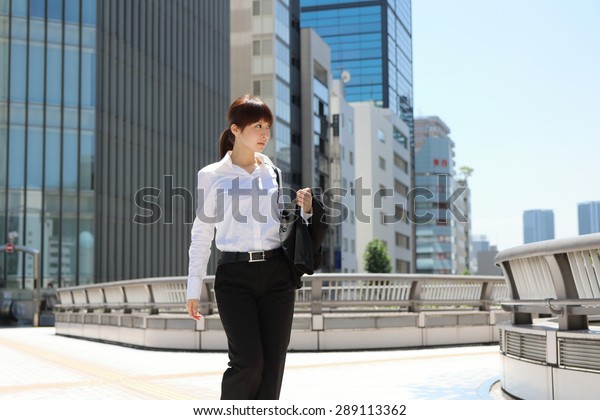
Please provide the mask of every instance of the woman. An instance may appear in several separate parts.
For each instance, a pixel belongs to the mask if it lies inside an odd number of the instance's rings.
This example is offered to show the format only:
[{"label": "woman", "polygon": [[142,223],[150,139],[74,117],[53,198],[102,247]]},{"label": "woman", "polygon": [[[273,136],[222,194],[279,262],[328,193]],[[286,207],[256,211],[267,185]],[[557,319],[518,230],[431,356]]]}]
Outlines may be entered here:
[{"label": "woman", "polygon": [[[221,399],[279,399],[294,310],[295,289],[293,268],[281,248],[279,232],[279,170],[263,152],[269,140],[273,116],[267,105],[259,99],[246,95],[234,101],[228,111],[229,126],[220,136],[220,161],[205,167],[198,172],[198,204],[197,215],[192,228],[187,296],[187,309],[190,316],[198,320],[201,316],[198,311],[200,292],[210,254],[211,242],[216,228],[215,243],[220,253],[215,279],[215,290],[219,313],[228,341],[229,367],[223,375]],[[297,191],[297,202],[304,220],[309,220],[312,212],[312,197],[309,187]]]}]

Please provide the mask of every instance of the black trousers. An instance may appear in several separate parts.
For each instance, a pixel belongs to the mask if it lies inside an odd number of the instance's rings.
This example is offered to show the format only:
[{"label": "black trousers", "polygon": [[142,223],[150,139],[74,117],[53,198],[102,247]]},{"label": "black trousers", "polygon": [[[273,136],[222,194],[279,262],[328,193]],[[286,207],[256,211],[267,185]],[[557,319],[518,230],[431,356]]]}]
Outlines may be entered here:
[{"label": "black trousers", "polygon": [[215,290],[219,313],[228,340],[229,360],[229,367],[223,374],[221,400],[279,399],[287,350],[289,343],[294,310],[295,290],[292,274],[292,269],[285,255],[281,254],[260,262],[236,262],[219,264],[216,271]]}]

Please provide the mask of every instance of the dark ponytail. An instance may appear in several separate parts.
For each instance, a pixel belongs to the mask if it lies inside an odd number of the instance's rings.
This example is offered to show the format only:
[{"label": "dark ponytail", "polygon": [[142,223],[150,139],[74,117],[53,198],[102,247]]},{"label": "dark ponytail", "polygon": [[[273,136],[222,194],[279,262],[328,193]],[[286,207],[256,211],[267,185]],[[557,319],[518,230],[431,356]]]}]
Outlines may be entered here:
[{"label": "dark ponytail", "polygon": [[245,95],[236,99],[230,106],[227,114],[228,128],[221,133],[219,141],[219,151],[220,159],[222,159],[228,151],[233,149],[235,141],[235,136],[231,130],[231,125],[236,124],[241,131],[247,126],[263,119],[271,126],[273,122],[273,115],[269,107],[259,98]]},{"label": "dark ponytail", "polygon": [[221,160],[228,151],[233,149],[235,138],[233,133],[229,127],[221,133],[219,143],[219,154]]}]

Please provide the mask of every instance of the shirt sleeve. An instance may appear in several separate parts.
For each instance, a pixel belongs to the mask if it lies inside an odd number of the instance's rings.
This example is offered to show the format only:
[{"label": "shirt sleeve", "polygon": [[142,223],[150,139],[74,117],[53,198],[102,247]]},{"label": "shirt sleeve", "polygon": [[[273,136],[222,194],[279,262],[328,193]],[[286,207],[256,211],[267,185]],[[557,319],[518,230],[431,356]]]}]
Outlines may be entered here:
[{"label": "shirt sleeve", "polygon": [[197,191],[198,199],[198,203],[196,211],[196,216],[191,231],[191,241],[189,249],[189,266],[187,286],[187,299],[199,299],[200,297],[203,281],[206,276],[207,266],[211,253],[211,244],[214,237],[214,230],[216,219],[216,205],[215,198],[211,188],[211,173],[200,171],[198,174],[198,187]]},{"label": "shirt sleeve", "polygon": [[302,219],[303,217],[304,223],[308,225],[310,223],[309,220],[312,216],[313,213],[311,212],[310,214],[305,212],[303,208],[301,207],[300,206],[300,211]]}]

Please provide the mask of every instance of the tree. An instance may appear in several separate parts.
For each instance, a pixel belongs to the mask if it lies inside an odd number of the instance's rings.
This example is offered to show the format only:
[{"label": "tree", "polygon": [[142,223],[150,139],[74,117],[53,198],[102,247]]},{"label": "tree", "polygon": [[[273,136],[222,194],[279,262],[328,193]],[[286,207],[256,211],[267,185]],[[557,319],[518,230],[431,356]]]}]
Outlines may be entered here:
[{"label": "tree", "polygon": [[467,166],[462,166],[459,168],[459,172],[461,176],[459,180],[465,183],[467,182],[469,177],[471,176],[474,171],[475,170],[471,167]]},{"label": "tree", "polygon": [[391,263],[387,252],[387,248],[382,240],[378,239],[374,239],[367,244],[363,258],[365,265],[365,270],[370,273],[391,273]]}]

